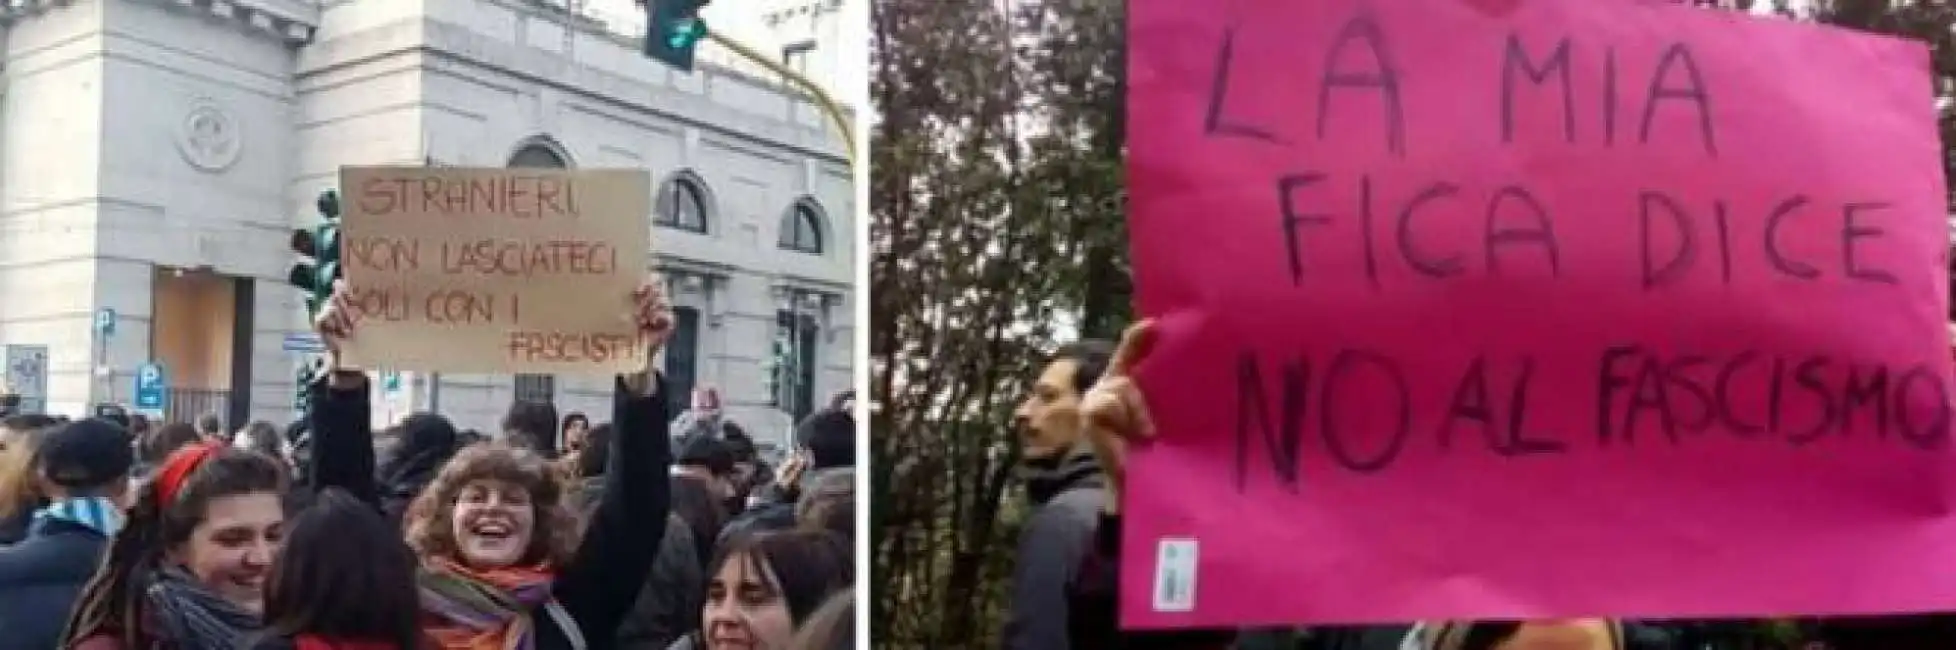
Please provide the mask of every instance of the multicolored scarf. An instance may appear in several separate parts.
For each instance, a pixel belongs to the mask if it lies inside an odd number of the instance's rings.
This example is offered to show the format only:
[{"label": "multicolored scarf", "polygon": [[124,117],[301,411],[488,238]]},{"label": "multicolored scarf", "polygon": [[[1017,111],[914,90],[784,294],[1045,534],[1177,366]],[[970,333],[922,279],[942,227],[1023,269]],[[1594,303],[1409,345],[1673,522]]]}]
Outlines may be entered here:
[{"label": "multicolored scarf", "polygon": [[532,613],[550,601],[555,574],[547,565],[476,571],[445,559],[435,559],[422,564],[418,580],[422,613],[429,621],[424,627],[442,650],[534,650],[536,646],[536,627]]},{"label": "multicolored scarf", "polygon": [[50,520],[67,522],[86,527],[108,537],[114,537],[123,523],[123,517],[115,501],[109,498],[97,496],[73,498],[58,500],[32,514],[35,521]]}]

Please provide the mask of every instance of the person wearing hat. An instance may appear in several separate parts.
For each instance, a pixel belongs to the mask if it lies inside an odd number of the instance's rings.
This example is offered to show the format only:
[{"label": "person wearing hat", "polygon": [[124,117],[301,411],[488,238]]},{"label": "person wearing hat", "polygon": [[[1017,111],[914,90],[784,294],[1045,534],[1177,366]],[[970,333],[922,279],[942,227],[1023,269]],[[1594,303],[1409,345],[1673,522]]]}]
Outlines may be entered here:
[{"label": "person wearing hat", "polygon": [[106,546],[124,520],[117,503],[126,489],[134,456],[126,430],[111,421],[92,418],[68,423],[45,432],[32,465],[48,504],[34,513],[27,537],[17,544],[0,549],[0,631],[0,650],[43,650],[58,646],[68,613],[86,582],[93,576]]},{"label": "person wearing hat", "polygon": [[701,436],[687,439],[680,447],[675,459],[673,471],[675,475],[695,478],[707,484],[716,498],[724,502],[734,495],[735,460],[732,448],[719,438]]}]

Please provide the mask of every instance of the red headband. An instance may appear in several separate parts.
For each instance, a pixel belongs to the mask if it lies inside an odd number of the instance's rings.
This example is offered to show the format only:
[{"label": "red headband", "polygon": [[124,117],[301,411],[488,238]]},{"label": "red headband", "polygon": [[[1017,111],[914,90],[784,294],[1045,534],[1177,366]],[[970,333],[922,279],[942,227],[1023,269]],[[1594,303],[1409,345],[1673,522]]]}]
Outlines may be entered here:
[{"label": "red headband", "polygon": [[223,443],[212,441],[197,443],[183,447],[171,453],[157,472],[155,482],[161,507],[168,508],[180,491],[186,478],[206,461],[211,456],[224,447]]}]

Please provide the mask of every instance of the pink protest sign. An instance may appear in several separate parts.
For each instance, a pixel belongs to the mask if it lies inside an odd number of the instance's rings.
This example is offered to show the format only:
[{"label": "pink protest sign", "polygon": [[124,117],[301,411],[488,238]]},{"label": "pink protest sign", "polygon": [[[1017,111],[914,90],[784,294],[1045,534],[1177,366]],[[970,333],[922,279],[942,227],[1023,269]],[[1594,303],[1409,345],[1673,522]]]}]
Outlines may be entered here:
[{"label": "pink protest sign", "polygon": [[1131,1],[1130,222],[1141,310],[1164,323],[1156,351],[1139,370],[1162,436],[1134,453],[1126,507],[1123,622],[1143,628],[1596,615],[1686,617],[1899,612],[1956,608],[1956,451],[1950,443],[1950,357],[1945,329],[1945,209],[1926,53],[1920,45],[1818,27],[1646,3],[1532,0]]}]

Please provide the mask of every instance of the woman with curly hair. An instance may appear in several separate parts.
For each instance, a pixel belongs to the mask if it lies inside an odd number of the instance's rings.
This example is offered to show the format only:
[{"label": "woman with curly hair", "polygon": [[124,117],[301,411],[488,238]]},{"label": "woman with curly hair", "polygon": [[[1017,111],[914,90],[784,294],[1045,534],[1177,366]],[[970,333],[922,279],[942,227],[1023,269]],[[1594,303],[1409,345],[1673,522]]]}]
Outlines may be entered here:
[{"label": "woman with curly hair", "polygon": [[[420,626],[444,650],[574,650],[607,646],[644,584],[668,522],[671,455],[663,383],[650,366],[672,330],[672,316],[656,281],[641,286],[632,296],[645,369],[616,379],[612,421],[618,432],[611,440],[602,496],[583,533],[562,473],[536,451],[494,443],[469,447],[447,463],[416,499],[404,517],[408,543],[419,558]],[[336,371],[312,393],[310,413],[315,437],[312,477],[321,486],[338,486],[370,504],[379,503],[374,479],[369,392],[362,372]],[[340,288],[315,324],[331,352],[356,333],[357,323]]]}]

